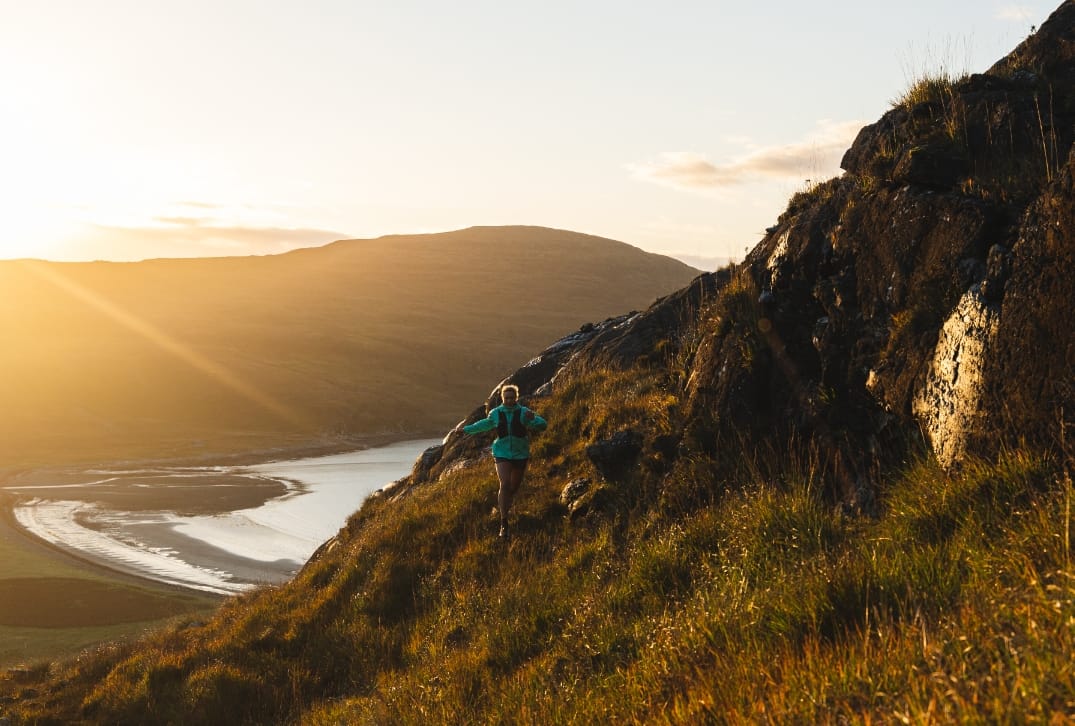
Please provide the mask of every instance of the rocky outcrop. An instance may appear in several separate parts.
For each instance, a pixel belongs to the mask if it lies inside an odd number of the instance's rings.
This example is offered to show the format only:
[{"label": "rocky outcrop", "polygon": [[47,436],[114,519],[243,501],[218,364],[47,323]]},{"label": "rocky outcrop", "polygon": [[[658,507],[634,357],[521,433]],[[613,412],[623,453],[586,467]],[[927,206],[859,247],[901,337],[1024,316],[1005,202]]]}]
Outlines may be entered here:
[{"label": "rocky outcrop", "polygon": [[1004,281],[996,337],[984,361],[982,407],[988,417],[980,430],[972,435],[972,446],[979,450],[989,450],[999,440],[1012,437],[1054,443],[1062,418],[1070,428],[1075,412],[1075,266],[1075,153],[1071,156],[1043,195],[1031,206],[1013,244],[1007,264],[1011,268]]},{"label": "rocky outcrop", "polygon": [[[605,482],[572,502],[580,502],[637,469],[661,477],[677,457],[716,463],[797,446],[820,463],[834,499],[868,511],[875,475],[924,439],[944,466],[957,466],[966,456],[991,456],[1006,444],[1053,445],[1060,420],[1075,412],[1075,347],[1071,309],[1075,296],[1075,159],[1069,156],[1075,136],[1075,0],[1067,0],[1033,37],[988,71],[957,81],[920,83],[884,117],[862,130],[842,161],[846,174],[795,195],[782,216],[741,264],[703,275],[644,311],[609,320],[564,339],[510,377],[528,395],[554,394],[595,371],[645,369],[677,399],[674,432],[650,430],[643,420],[631,434],[629,453],[605,457],[610,441],[587,441],[590,463]],[[479,442],[451,436],[436,456],[426,457],[412,479],[419,482],[482,454]],[[467,422],[485,413],[477,407]]]},{"label": "rocky outcrop", "polygon": [[1007,442],[1050,446],[1062,414],[1075,408],[1072,306],[1075,295],[1070,269],[1075,260],[1071,148],[1075,126],[1075,3],[1066,2],[1035,35],[990,71],[906,101],[862,131],[842,162],[847,174],[796,196],[778,223],[748,257],[746,268],[759,301],[754,310],[739,309],[755,323],[739,326],[732,337],[714,332],[696,376],[694,419],[714,411],[712,430],[725,422],[754,432],[793,431],[814,437],[839,453],[854,480],[921,430],[944,466],[955,466],[966,455],[991,455]]},{"label": "rocky outcrop", "polygon": [[921,431],[943,464],[954,467],[965,455],[992,455],[1007,442],[1050,447],[1062,418],[1075,409],[1075,339],[1070,311],[1075,298],[1075,246],[1075,192],[1070,151],[1075,133],[1075,3],[1068,1],[1015,52],[988,71],[905,101],[861,133],[843,160],[845,175],[795,196],[783,216],[751,254],[726,293],[722,319],[709,325],[690,375],[688,427],[701,444],[744,431],[753,436],[809,436],[840,462],[842,497],[857,491],[884,458],[897,458]]},{"label": "rocky outcrop", "polygon": [[917,392],[913,402],[913,413],[921,424],[938,459],[943,466],[950,467],[962,459],[972,434],[982,428],[982,396],[986,361],[994,346],[999,311],[988,304],[983,294],[977,289],[972,289],[963,296],[952,315],[944,322],[924,384]]}]

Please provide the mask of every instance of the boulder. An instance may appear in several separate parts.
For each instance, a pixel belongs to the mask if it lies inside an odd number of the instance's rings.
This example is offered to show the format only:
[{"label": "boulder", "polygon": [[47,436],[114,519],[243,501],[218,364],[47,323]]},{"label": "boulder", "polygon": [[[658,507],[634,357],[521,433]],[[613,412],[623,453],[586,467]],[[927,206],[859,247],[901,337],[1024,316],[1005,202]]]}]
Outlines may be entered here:
[{"label": "boulder", "polygon": [[590,478],[581,478],[570,481],[563,489],[558,500],[565,506],[571,508],[572,505],[590,490],[592,481]]},{"label": "boulder", "polygon": [[605,483],[589,489],[581,496],[572,502],[568,509],[568,517],[570,521],[575,522],[583,519],[614,514],[623,504],[623,496],[613,485]]},{"label": "boulder", "polygon": [[588,446],[585,453],[602,477],[611,482],[622,481],[630,470],[636,466],[642,450],[643,439],[641,434],[629,429],[618,432],[608,439],[602,440]]}]

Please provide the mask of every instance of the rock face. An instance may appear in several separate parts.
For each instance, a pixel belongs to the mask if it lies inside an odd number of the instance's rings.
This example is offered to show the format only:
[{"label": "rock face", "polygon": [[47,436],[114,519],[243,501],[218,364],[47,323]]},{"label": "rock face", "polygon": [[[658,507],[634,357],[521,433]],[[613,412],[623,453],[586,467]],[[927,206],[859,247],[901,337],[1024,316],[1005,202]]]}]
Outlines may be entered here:
[{"label": "rock face", "polygon": [[725,421],[754,430],[795,429],[838,449],[853,479],[920,429],[944,466],[954,466],[967,454],[990,455],[1004,444],[1025,441],[1047,446],[1054,441],[1061,412],[1075,409],[1072,305],[1075,244],[1072,140],[1075,129],[1075,2],[1065,2],[1039,31],[989,71],[926,93],[912,94],[876,123],[863,129],[842,162],[847,174],[793,198],[787,211],[748,257],[743,282],[758,292],[760,304],[740,312],[755,318],[755,360],[746,371],[727,336],[713,335],[692,394],[697,415],[717,410],[713,428]]},{"label": "rock face", "polygon": [[922,426],[941,464],[950,467],[962,458],[971,435],[983,426],[981,404],[986,360],[995,343],[999,310],[988,304],[982,293],[973,288],[962,297],[955,310],[943,325],[924,384],[917,392],[913,402],[913,413]]},{"label": "rock face", "polygon": [[[785,451],[797,445],[821,462],[833,497],[854,507],[869,507],[873,477],[887,463],[900,461],[924,439],[944,466],[956,466],[968,456],[992,456],[1006,444],[1055,447],[1060,422],[1075,415],[1075,163],[1075,0],[1067,0],[1034,35],[986,72],[953,82],[922,82],[878,121],[862,130],[842,161],[846,174],[798,194],[742,264],[699,276],[687,287],[660,300],[645,311],[610,320],[565,339],[513,376],[527,394],[561,391],[596,370],[649,370],[676,399],[675,432],[651,430],[642,421],[633,433],[639,463],[659,476],[678,457],[715,462],[754,451]],[[438,461],[420,476],[433,476],[456,460],[480,455],[475,443],[449,439]],[[591,456],[594,470],[608,479],[601,456]],[[596,440],[585,442],[598,454],[609,444]]]},{"label": "rock face", "polygon": [[988,449],[999,436],[1023,433],[1032,440],[1042,438],[1055,431],[1062,416],[1070,424],[1075,413],[1075,254],[1075,155],[1069,155],[1065,165],[1040,198],[1030,208],[1014,242],[1011,253],[1011,272],[1005,284],[996,338],[985,361],[983,407],[991,416],[990,425],[973,438],[977,449]]}]

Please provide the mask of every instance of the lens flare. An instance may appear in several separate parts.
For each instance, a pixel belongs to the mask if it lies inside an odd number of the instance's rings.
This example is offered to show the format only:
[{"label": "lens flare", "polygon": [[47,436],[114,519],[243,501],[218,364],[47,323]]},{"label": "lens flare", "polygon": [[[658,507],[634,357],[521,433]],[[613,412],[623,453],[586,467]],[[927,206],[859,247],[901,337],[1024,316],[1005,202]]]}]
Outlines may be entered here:
[{"label": "lens flare", "polygon": [[66,277],[52,265],[35,260],[21,260],[18,264],[72,297],[89,306],[210,378],[223,384],[238,394],[284,422],[308,430],[314,428],[314,423],[293,409],[252,386],[227,369],[128,311],[121,308],[95,292]]}]

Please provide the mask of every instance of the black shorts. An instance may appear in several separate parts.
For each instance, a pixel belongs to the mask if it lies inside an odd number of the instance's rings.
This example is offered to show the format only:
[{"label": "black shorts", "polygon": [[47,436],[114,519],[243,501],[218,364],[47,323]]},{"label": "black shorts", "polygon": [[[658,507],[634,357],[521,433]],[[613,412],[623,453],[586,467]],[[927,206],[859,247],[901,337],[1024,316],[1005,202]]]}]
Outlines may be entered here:
[{"label": "black shorts", "polygon": [[503,463],[510,463],[514,469],[525,469],[528,463],[528,459],[511,459],[499,457],[495,457],[494,461],[498,464]]}]

